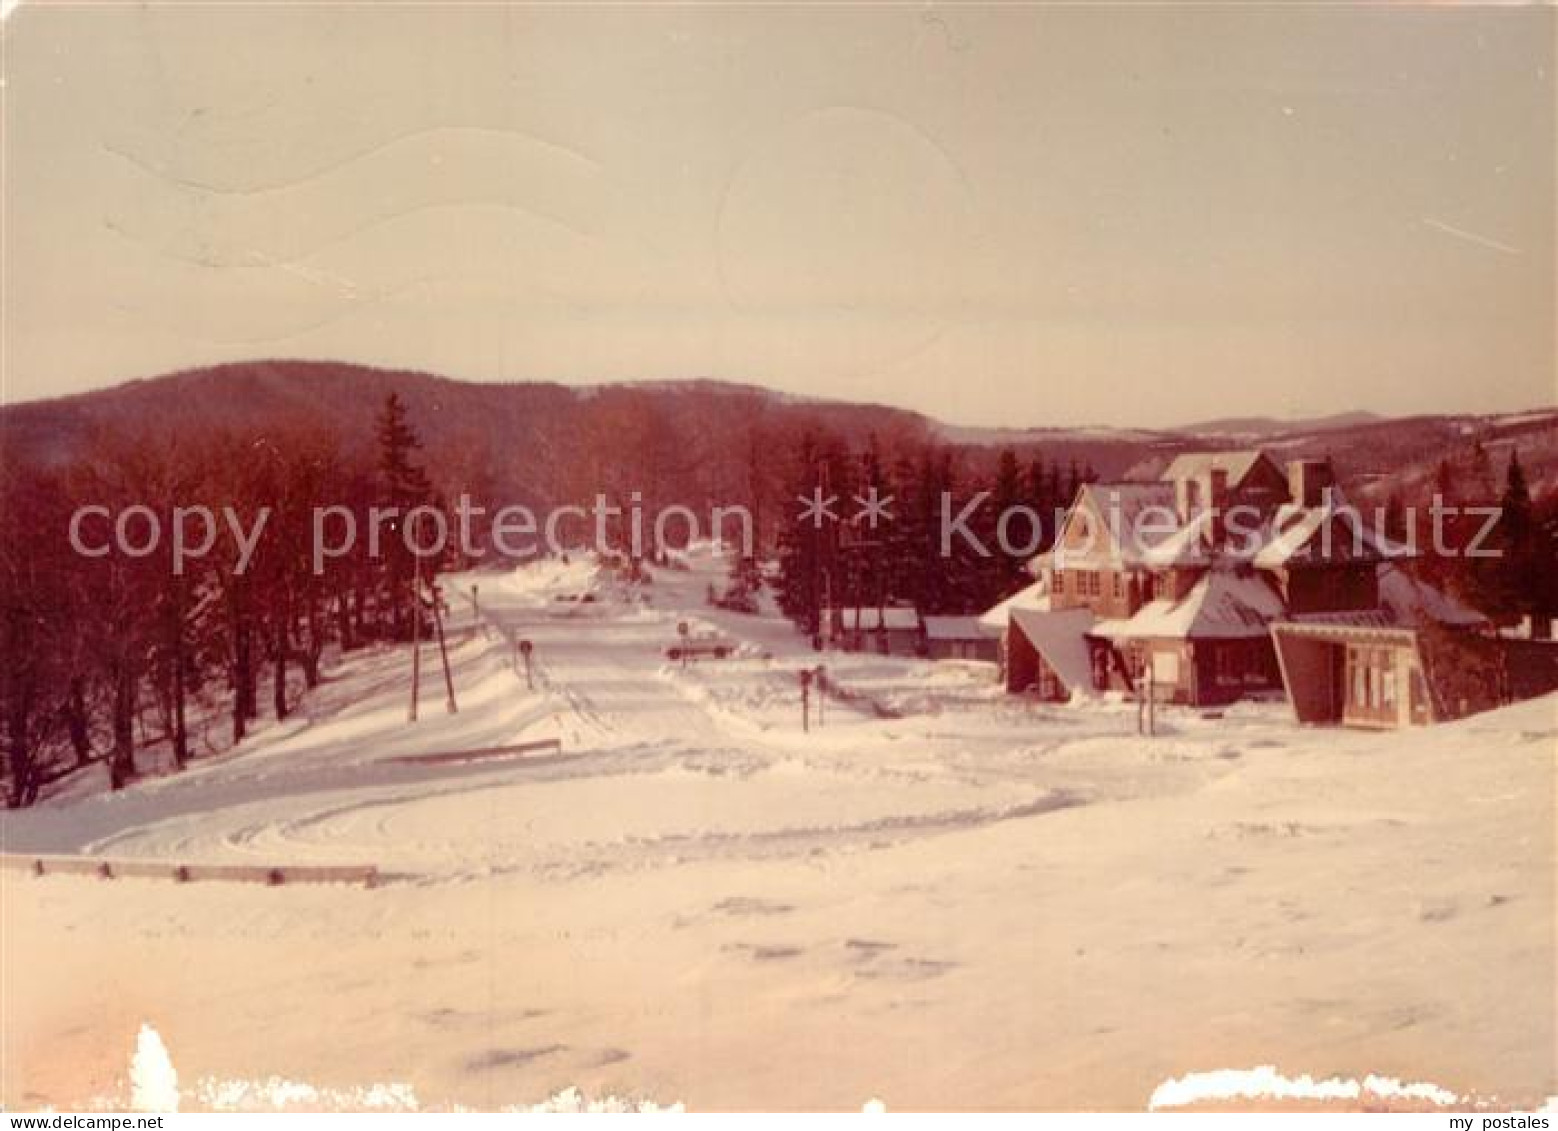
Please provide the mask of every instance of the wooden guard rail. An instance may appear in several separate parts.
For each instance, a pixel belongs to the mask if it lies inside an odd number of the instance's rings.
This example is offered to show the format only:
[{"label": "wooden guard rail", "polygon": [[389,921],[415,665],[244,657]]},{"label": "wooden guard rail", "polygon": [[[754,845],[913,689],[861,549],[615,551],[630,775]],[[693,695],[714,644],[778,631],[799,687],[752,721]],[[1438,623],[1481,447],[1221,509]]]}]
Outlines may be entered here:
[{"label": "wooden guard rail", "polygon": [[561,739],[551,738],[507,745],[458,751],[396,756],[386,760],[394,763],[417,765],[434,765],[497,759],[541,751],[547,751],[554,754],[561,753]]},{"label": "wooden guard rail", "polygon": [[168,879],[178,882],[218,881],[256,883],[274,886],[293,883],[343,883],[374,887],[378,881],[377,867],[370,865],[296,865],[274,866],[238,864],[183,864],[147,859],[119,859],[82,855],[3,853],[0,857],[0,867],[29,870],[33,875],[88,875],[106,879],[119,878],[145,878]]}]

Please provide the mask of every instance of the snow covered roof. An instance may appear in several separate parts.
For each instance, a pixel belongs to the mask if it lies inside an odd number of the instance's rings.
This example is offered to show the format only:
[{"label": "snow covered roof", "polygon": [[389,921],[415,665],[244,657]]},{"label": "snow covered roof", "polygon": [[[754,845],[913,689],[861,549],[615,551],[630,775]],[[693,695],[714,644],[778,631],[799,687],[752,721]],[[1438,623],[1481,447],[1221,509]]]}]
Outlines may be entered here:
[{"label": "snow covered roof", "polygon": [[[1079,511],[1085,508],[1104,528],[1094,538],[1094,546],[1114,544],[1122,561],[1140,562],[1144,553],[1177,533],[1181,528],[1175,508],[1175,492],[1172,483],[1152,482],[1116,482],[1084,485],[1066,520],[1068,527]],[[1053,553],[1054,564],[1063,566],[1068,556],[1090,556],[1059,545]],[[1105,532],[1111,536],[1107,542],[1102,539]]]},{"label": "snow covered roof", "polygon": [[1042,580],[1009,596],[979,615],[978,620],[985,629],[998,632],[1006,629],[1012,611],[1019,608],[1046,611],[1050,608],[1050,598],[1047,580]]},{"label": "snow covered roof", "polygon": [[1014,607],[1011,612],[1011,622],[1033,646],[1059,678],[1069,688],[1090,688],[1092,684],[1092,661],[1085,635],[1096,620],[1091,610],[1080,608],[1050,611]]},{"label": "snow covered roof", "polygon": [[1201,639],[1232,639],[1265,637],[1271,621],[1284,615],[1285,608],[1280,596],[1261,578],[1228,570],[1214,569],[1207,572],[1181,601],[1161,598],[1143,605],[1132,617],[1098,622],[1093,635],[1116,639],[1148,638]]},{"label": "snow covered roof", "polygon": [[1182,453],[1174,458],[1160,475],[1160,481],[1171,482],[1182,479],[1200,477],[1210,470],[1221,470],[1227,473],[1230,488],[1239,486],[1256,464],[1263,459],[1269,459],[1261,449],[1241,449],[1227,451]]},{"label": "snow covered roof", "polygon": [[[1314,507],[1285,502],[1266,518],[1258,512],[1244,513],[1236,506],[1223,515],[1228,532],[1217,547],[1213,547],[1214,512],[1203,507],[1186,520],[1179,516],[1172,482],[1092,484],[1084,486],[1067,520],[1070,524],[1080,508],[1105,529],[1097,534],[1092,546],[1115,549],[1110,559],[1122,564],[1154,568],[1206,566],[1217,557],[1244,561],[1264,569],[1306,564],[1402,559],[1414,556],[1413,549],[1378,532],[1370,518],[1348,504],[1340,491],[1330,489],[1323,504]],[[1086,562],[1097,561],[1096,548],[1067,550],[1063,544],[1049,554],[1034,558],[1029,568],[1068,566],[1067,556]],[[1176,461],[1240,456],[1263,455],[1245,452],[1180,456]]]},{"label": "snow covered roof", "polygon": [[1322,639],[1350,639],[1409,643],[1417,638],[1415,630],[1403,627],[1390,620],[1388,614],[1376,609],[1351,612],[1306,615],[1289,621],[1274,622],[1271,626],[1273,636],[1298,636]]},{"label": "snow covered roof", "polygon": [[1449,595],[1416,578],[1395,563],[1383,563],[1378,570],[1379,602],[1397,624],[1418,625],[1430,620],[1448,626],[1465,627],[1483,626],[1489,622],[1485,616]]},{"label": "snow covered roof", "polygon": [[1378,559],[1408,556],[1410,551],[1370,529],[1368,522],[1337,493],[1332,491],[1323,505],[1308,507],[1287,503],[1276,511],[1253,560],[1258,567],[1271,568],[1316,561],[1325,562]]},{"label": "snow covered roof", "polygon": [[1398,629],[1399,625],[1391,613],[1383,608],[1345,610],[1292,614],[1290,621],[1279,622],[1286,627],[1300,626],[1372,629]]},{"label": "snow covered roof", "polygon": [[863,631],[874,631],[881,627],[890,630],[919,630],[920,618],[917,610],[911,607],[890,606],[883,609],[873,607],[823,609],[823,619],[826,624],[839,623],[845,631],[853,631],[858,626]]},{"label": "snow covered roof", "polygon": [[1212,515],[1210,511],[1202,511],[1193,516],[1177,530],[1151,545],[1142,547],[1138,559],[1142,564],[1155,567],[1198,565],[1209,563],[1211,556]]},{"label": "snow covered roof", "polygon": [[980,640],[989,639],[992,633],[986,629],[979,617],[973,616],[925,616],[923,620],[926,637],[931,640]]}]

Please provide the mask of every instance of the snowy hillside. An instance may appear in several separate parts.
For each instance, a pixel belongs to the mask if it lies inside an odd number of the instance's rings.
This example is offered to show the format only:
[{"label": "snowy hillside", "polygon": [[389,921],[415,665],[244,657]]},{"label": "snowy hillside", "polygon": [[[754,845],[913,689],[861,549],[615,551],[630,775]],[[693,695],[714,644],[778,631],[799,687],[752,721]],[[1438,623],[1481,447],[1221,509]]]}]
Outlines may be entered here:
[{"label": "snowy hillside", "polygon": [[[703,1108],[888,1107],[1144,1106],[1160,1082],[1195,1071],[1273,1063],[1290,1073],[1397,1076],[1534,1105],[1554,1091],[1551,945],[1554,763],[1558,700],[1550,698],[1434,730],[1383,734],[1297,729],[1282,705],[1239,706],[1216,718],[1165,708],[1157,738],[1139,738],[1130,704],[1035,705],[999,694],[989,665],[814,653],[780,618],[714,611],[703,596],[725,567],[705,552],[636,586],[582,559],[446,579],[458,714],[445,714],[436,650],[424,650],[421,721],[406,725],[407,649],[358,653],[334,669],[297,715],[221,757],[120,793],[61,798],[4,818],[6,851],[86,853],[187,862],[374,863],[386,879],[377,889],[5,876],[6,1106],[123,1101],[125,1060],[144,1021],[174,1049],[186,1107],[261,1102],[197,1083],[279,1077],[346,1094],[392,1084],[402,1104],[493,1106],[540,1102],[566,1089]],[[678,665],[664,656],[681,622],[737,643],[733,658]],[[834,689],[803,731],[797,669],[821,662]],[[427,756],[557,738],[558,751],[440,763]],[[533,690],[515,664],[517,640],[533,643]]]}]

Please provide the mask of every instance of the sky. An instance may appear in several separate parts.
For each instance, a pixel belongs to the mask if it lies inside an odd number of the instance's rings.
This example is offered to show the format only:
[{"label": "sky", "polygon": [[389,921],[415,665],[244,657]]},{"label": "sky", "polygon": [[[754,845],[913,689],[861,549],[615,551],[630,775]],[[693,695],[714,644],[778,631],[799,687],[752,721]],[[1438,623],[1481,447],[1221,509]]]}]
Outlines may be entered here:
[{"label": "sky", "polygon": [[221,361],[277,357],[340,359],[484,380],[599,381],[715,377],[807,395],[891,403],[963,424],[1162,426],[1221,416],[1516,410],[1555,403],[1555,9],[1307,6],[685,6],[23,5],[4,20],[4,227],[0,394],[10,404]]}]

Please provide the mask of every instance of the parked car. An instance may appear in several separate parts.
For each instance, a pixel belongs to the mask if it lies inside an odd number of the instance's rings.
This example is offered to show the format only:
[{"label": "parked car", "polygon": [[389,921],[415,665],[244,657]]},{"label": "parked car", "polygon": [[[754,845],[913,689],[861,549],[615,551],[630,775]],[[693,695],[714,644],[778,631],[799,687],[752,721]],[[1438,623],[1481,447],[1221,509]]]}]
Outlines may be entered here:
[{"label": "parked car", "polygon": [[736,649],[736,642],[719,633],[705,632],[687,635],[665,648],[665,656],[671,660],[694,659],[709,657],[722,660],[733,654]]}]

